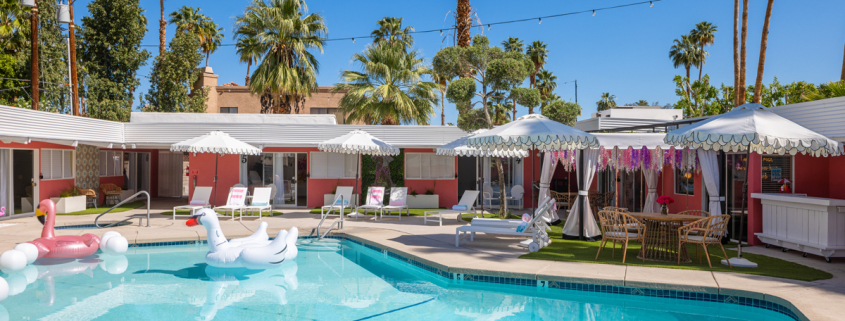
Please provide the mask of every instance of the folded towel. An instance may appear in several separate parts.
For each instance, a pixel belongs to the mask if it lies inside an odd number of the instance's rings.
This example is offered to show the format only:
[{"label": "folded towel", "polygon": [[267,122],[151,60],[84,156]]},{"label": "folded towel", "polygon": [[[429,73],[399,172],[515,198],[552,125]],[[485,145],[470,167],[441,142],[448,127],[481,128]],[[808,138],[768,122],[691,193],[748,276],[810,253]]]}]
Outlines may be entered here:
[{"label": "folded towel", "polygon": [[523,222],[516,228],[516,232],[521,233],[519,232],[523,232],[526,228],[528,224],[528,222]]},{"label": "folded towel", "polygon": [[452,208],[453,210],[464,211],[468,210],[468,207],[465,205],[454,205]]},{"label": "folded towel", "polygon": [[206,204],[206,202],[205,201],[197,200],[193,200],[192,202],[191,200],[189,204],[195,206],[205,206]]},{"label": "folded towel", "polygon": [[406,205],[404,201],[391,201],[390,200],[389,205],[402,206]]},{"label": "folded towel", "polygon": [[349,204],[348,200],[336,200],[334,204],[335,205],[347,205]]}]

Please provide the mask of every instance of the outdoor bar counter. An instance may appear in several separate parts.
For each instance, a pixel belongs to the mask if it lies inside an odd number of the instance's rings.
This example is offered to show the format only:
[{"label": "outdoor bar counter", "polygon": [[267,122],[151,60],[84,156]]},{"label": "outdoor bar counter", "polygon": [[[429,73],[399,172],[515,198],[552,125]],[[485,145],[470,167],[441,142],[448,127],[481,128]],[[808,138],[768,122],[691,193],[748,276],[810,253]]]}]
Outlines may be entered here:
[{"label": "outdoor bar counter", "polygon": [[755,233],[762,242],[780,247],[804,252],[805,254],[813,254],[823,256],[829,263],[831,257],[840,257],[845,256],[845,200],[814,197],[810,197],[798,194],[784,194],[752,193],[750,197],[762,200],[762,233]]}]

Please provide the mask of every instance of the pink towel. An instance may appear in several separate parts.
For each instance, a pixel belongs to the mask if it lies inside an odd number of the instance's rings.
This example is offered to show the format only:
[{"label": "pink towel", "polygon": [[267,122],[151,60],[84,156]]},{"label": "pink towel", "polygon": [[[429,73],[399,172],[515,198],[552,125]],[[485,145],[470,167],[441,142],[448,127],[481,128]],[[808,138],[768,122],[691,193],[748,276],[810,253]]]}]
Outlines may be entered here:
[{"label": "pink towel", "polygon": [[405,204],[405,202],[403,201],[391,201],[390,200],[389,205],[400,206],[404,206]]}]

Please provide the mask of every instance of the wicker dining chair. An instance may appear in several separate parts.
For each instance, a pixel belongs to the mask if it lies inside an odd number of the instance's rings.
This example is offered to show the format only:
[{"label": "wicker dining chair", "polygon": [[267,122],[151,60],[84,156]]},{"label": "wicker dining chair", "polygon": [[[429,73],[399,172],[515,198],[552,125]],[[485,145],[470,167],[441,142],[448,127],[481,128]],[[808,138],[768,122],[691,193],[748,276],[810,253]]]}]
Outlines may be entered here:
[{"label": "wicker dining chair", "polygon": [[[708,217],[712,215],[709,212],[701,210],[686,210],[679,213],[677,214],[680,215],[686,215],[704,217]],[[692,221],[687,221],[689,222],[684,222],[685,225],[695,223]],[[694,235],[698,235],[697,231],[692,231],[691,234]],[[696,227],[700,227],[702,226],[698,226]]]},{"label": "wicker dining chair", "polygon": [[605,211],[609,211],[624,212],[622,213],[628,212],[628,210],[624,208],[610,206],[606,206],[601,209]]},{"label": "wicker dining chair", "polygon": [[93,205],[96,210],[97,206],[98,196],[95,190],[93,189],[84,189],[80,187],[77,186],[76,188],[79,195],[85,195],[86,197],[86,208],[88,204],[89,204]]},{"label": "wicker dining chair", "polygon": [[[678,264],[680,264],[682,246],[686,243],[696,244],[702,246],[709,265],[712,269],[712,264],[710,260],[707,246],[712,245],[718,245],[722,251],[726,260],[729,259],[721,242],[722,237],[726,235],[728,223],[730,219],[730,215],[719,215],[706,217],[689,224],[683,226],[678,229],[679,236],[678,257]],[[699,253],[697,255],[701,264],[701,258]],[[729,267],[732,267],[729,261],[728,262]],[[698,232],[694,234],[691,232]]]},{"label": "wicker dining chair", "polygon": [[561,210],[568,211],[571,207],[572,203],[577,196],[577,193],[565,193],[553,191],[550,191],[551,195],[555,200],[560,211]]},{"label": "wicker dining chair", "polygon": [[99,185],[101,190],[102,190],[105,197],[105,204],[108,205],[111,201],[111,205],[119,204],[120,200],[120,196],[122,189],[118,186],[114,184],[109,183]]},{"label": "wicker dining chair", "polygon": [[609,240],[613,243],[612,257],[615,257],[615,246],[617,242],[623,243],[623,264],[625,263],[628,244],[630,240],[643,242],[645,234],[646,226],[634,217],[622,212],[607,210],[598,211],[598,216],[600,221],[602,232],[602,241],[596,255],[596,261],[602,249]]}]

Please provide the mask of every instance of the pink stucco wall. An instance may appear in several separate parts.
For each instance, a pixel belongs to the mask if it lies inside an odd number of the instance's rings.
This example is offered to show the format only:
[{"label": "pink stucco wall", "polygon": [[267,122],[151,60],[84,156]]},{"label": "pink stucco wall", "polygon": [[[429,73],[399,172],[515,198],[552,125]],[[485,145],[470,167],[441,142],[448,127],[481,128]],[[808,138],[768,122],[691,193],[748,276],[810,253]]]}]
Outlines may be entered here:
[{"label": "pink stucco wall", "polygon": [[668,206],[670,213],[676,213],[687,210],[697,210],[702,208],[701,199],[702,201],[702,177],[700,172],[695,172],[694,175],[695,188],[694,195],[678,194],[675,191],[675,174],[673,169],[669,166],[665,166],[659,179],[660,183],[657,190],[658,196],[667,195],[673,198],[676,201]]},{"label": "pink stucco wall", "polygon": [[[439,199],[439,207],[446,207],[450,208],[458,203],[459,196],[458,193],[457,179],[453,177],[450,179],[440,179],[436,180],[424,179],[405,179],[405,184],[409,189],[409,193],[413,190],[420,194],[424,194],[425,190],[433,188]],[[405,153],[434,153],[433,149],[409,149],[404,150]],[[457,171],[457,158],[455,158],[455,171]]]},{"label": "pink stucco wall", "polygon": [[[75,179],[58,179],[54,180],[39,180],[38,185],[39,199],[45,199],[59,196],[62,190],[68,189],[69,187],[73,187],[75,183]],[[39,169],[39,173],[41,172],[40,168],[40,149],[55,149],[74,150],[75,148],[71,146],[33,141],[28,144],[16,143],[8,143],[8,144],[0,142],[0,148],[24,149],[33,150],[39,150],[39,153],[35,161]]]}]

